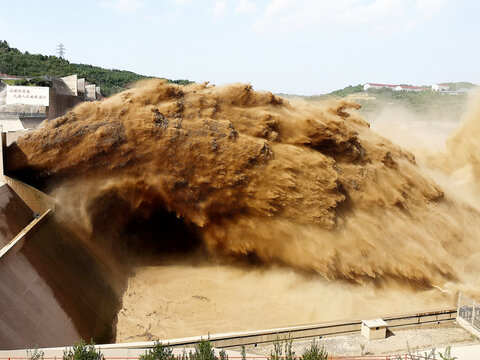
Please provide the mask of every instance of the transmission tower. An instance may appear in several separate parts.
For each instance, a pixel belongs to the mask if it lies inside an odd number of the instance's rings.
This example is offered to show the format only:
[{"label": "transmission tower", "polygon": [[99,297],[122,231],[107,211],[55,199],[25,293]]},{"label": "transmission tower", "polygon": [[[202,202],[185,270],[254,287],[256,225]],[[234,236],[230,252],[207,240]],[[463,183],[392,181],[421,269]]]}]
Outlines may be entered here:
[{"label": "transmission tower", "polygon": [[61,43],[57,46],[57,50],[58,56],[63,59],[64,59],[64,55],[66,51],[65,47],[64,47],[63,43]]}]

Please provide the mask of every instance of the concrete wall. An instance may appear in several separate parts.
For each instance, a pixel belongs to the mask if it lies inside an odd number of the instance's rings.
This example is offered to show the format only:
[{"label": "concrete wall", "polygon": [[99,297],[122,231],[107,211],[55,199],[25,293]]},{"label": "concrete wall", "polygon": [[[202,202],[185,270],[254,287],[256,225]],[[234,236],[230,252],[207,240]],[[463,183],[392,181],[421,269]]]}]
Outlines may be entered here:
[{"label": "concrete wall", "polygon": [[81,78],[77,80],[77,91],[80,93],[84,94],[85,92],[85,82],[86,82],[84,78]]},{"label": "concrete wall", "polygon": [[96,85],[94,84],[90,84],[85,86],[85,98],[88,100],[96,100]]},{"label": "concrete wall", "polygon": [[7,184],[0,185],[0,249],[8,243],[34,219],[34,213],[22,200]]},{"label": "concrete wall", "polygon": [[13,178],[5,175],[4,180],[22,199],[34,212],[41,214],[45,212],[50,209],[55,211],[57,205],[54,199],[42,192],[33,187]]},{"label": "concrete wall", "polygon": [[74,95],[77,96],[78,94],[78,79],[76,74],[74,75],[63,77],[61,78],[67,85]]},{"label": "concrete wall", "polygon": [[21,252],[22,247],[28,234],[43,223],[50,213],[49,211],[45,216],[35,219],[5,246],[0,251],[0,301],[0,347],[12,349],[22,347],[28,343],[50,343],[52,338],[57,338],[62,341],[67,341],[81,337],[76,330],[71,319],[59,305],[52,291],[44,280]]},{"label": "concrete wall", "polygon": [[82,242],[60,224],[53,212],[49,210],[41,217],[35,220],[7,245],[0,252],[0,338],[0,349],[32,348],[37,345],[42,347],[61,346],[72,344],[82,338],[87,339],[93,338],[97,342],[110,342],[113,337],[112,325],[119,305],[119,298],[114,288],[112,279],[108,273],[88,251]]},{"label": "concrete wall", "polygon": [[48,107],[47,116],[48,119],[53,119],[62,116],[69,110],[82,101],[81,97],[67,95],[57,94],[54,87],[51,87],[50,96],[50,106]]},{"label": "concrete wall", "polygon": [[[91,254],[83,242],[58,221],[56,215],[52,215],[28,237],[21,251],[44,280],[55,295],[55,299],[72,320],[75,328],[84,340],[93,338],[98,344],[113,341],[113,332],[112,328],[120,302],[119,298],[120,284],[116,283],[115,279],[96,257]],[[55,338],[51,338],[51,343],[45,346],[61,346],[69,343],[61,342]]]},{"label": "concrete wall", "polygon": [[56,300],[53,292],[23,254],[18,253],[0,263],[0,309],[0,349],[15,349],[35,346],[35,344],[51,344],[53,338],[57,344],[68,344],[74,339],[79,339],[80,335],[76,330],[71,319]]},{"label": "concrete wall", "polygon": [[[0,193],[0,227],[6,237],[0,247],[0,349],[32,348],[37,345],[42,347],[61,346],[72,344],[82,338],[87,340],[92,338],[98,343],[112,341],[114,321],[120,304],[120,297],[125,279],[114,275],[102,264],[102,259],[98,254],[91,252],[86,244],[60,222],[53,211],[56,207],[55,201],[47,195],[32,187],[8,176],[3,176],[3,162],[0,166],[0,176],[9,185],[3,185],[4,193]],[[44,215],[32,220],[23,230],[18,227],[29,221],[26,217],[22,223],[18,223],[19,212],[28,216],[32,214],[31,210]],[[2,133],[0,137],[2,143],[0,160],[4,161],[6,134]],[[19,209],[19,202],[25,208],[27,203],[32,209]],[[20,232],[12,239],[8,238],[18,231]],[[17,228],[12,227],[12,221]]]},{"label": "concrete wall", "polygon": [[0,119],[0,127],[1,125],[3,131],[7,132],[12,131],[19,131],[24,129],[24,126],[22,122],[19,117],[11,117],[7,119]]}]

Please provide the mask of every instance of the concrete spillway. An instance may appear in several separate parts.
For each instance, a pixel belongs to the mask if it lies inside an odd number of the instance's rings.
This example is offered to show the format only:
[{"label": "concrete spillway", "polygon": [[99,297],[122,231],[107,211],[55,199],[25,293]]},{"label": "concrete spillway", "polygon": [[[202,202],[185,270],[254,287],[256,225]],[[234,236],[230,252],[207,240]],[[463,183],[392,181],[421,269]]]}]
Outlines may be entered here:
[{"label": "concrete spillway", "polygon": [[7,244],[10,241],[24,228],[34,219],[34,212],[15,192],[10,186],[4,184],[0,186],[0,248]]},{"label": "concrete spillway", "polygon": [[113,278],[105,268],[95,258],[78,238],[58,221],[54,212],[49,210],[35,220],[33,210],[15,193],[9,185],[4,184],[0,190],[0,349],[31,348],[37,345],[42,347],[59,346],[70,344],[82,338],[87,339],[93,338],[96,342],[110,342],[113,336],[112,325],[118,306],[118,300],[113,283]]}]

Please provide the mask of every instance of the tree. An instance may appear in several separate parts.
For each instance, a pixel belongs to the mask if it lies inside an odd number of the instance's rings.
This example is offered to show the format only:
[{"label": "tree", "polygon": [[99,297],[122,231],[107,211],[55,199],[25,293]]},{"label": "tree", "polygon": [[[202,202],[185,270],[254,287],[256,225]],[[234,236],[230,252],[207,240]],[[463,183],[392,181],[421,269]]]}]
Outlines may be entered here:
[{"label": "tree", "polygon": [[173,350],[168,345],[166,346],[159,342],[155,342],[152,348],[147,352],[143,355],[139,355],[139,360],[176,360],[175,356],[173,354]]},{"label": "tree", "polygon": [[83,339],[78,342],[76,342],[72,348],[64,350],[63,360],[104,360],[104,357],[100,350],[96,351],[94,341],[92,339],[91,344],[87,344]]}]

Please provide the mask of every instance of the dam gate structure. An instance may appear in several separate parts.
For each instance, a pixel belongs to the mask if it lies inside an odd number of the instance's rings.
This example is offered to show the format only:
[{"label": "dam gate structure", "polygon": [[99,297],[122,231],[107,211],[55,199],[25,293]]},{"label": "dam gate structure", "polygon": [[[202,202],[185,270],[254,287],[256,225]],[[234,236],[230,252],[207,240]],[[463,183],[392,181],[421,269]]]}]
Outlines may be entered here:
[{"label": "dam gate structure", "polygon": [[[115,286],[114,278],[106,267],[102,265],[79,238],[61,223],[55,212],[56,204],[54,199],[36,189],[17,180],[4,175],[3,171],[5,148],[5,141],[2,141],[0,192],[0,349],[10,349],[59,346],[72,343],[81,339],[93,339],[97,342],[110,342],[113,338],[112,328],[119,301],[119,288]],[[1,135],[0,140],[5,140],[5,134]]]}]

